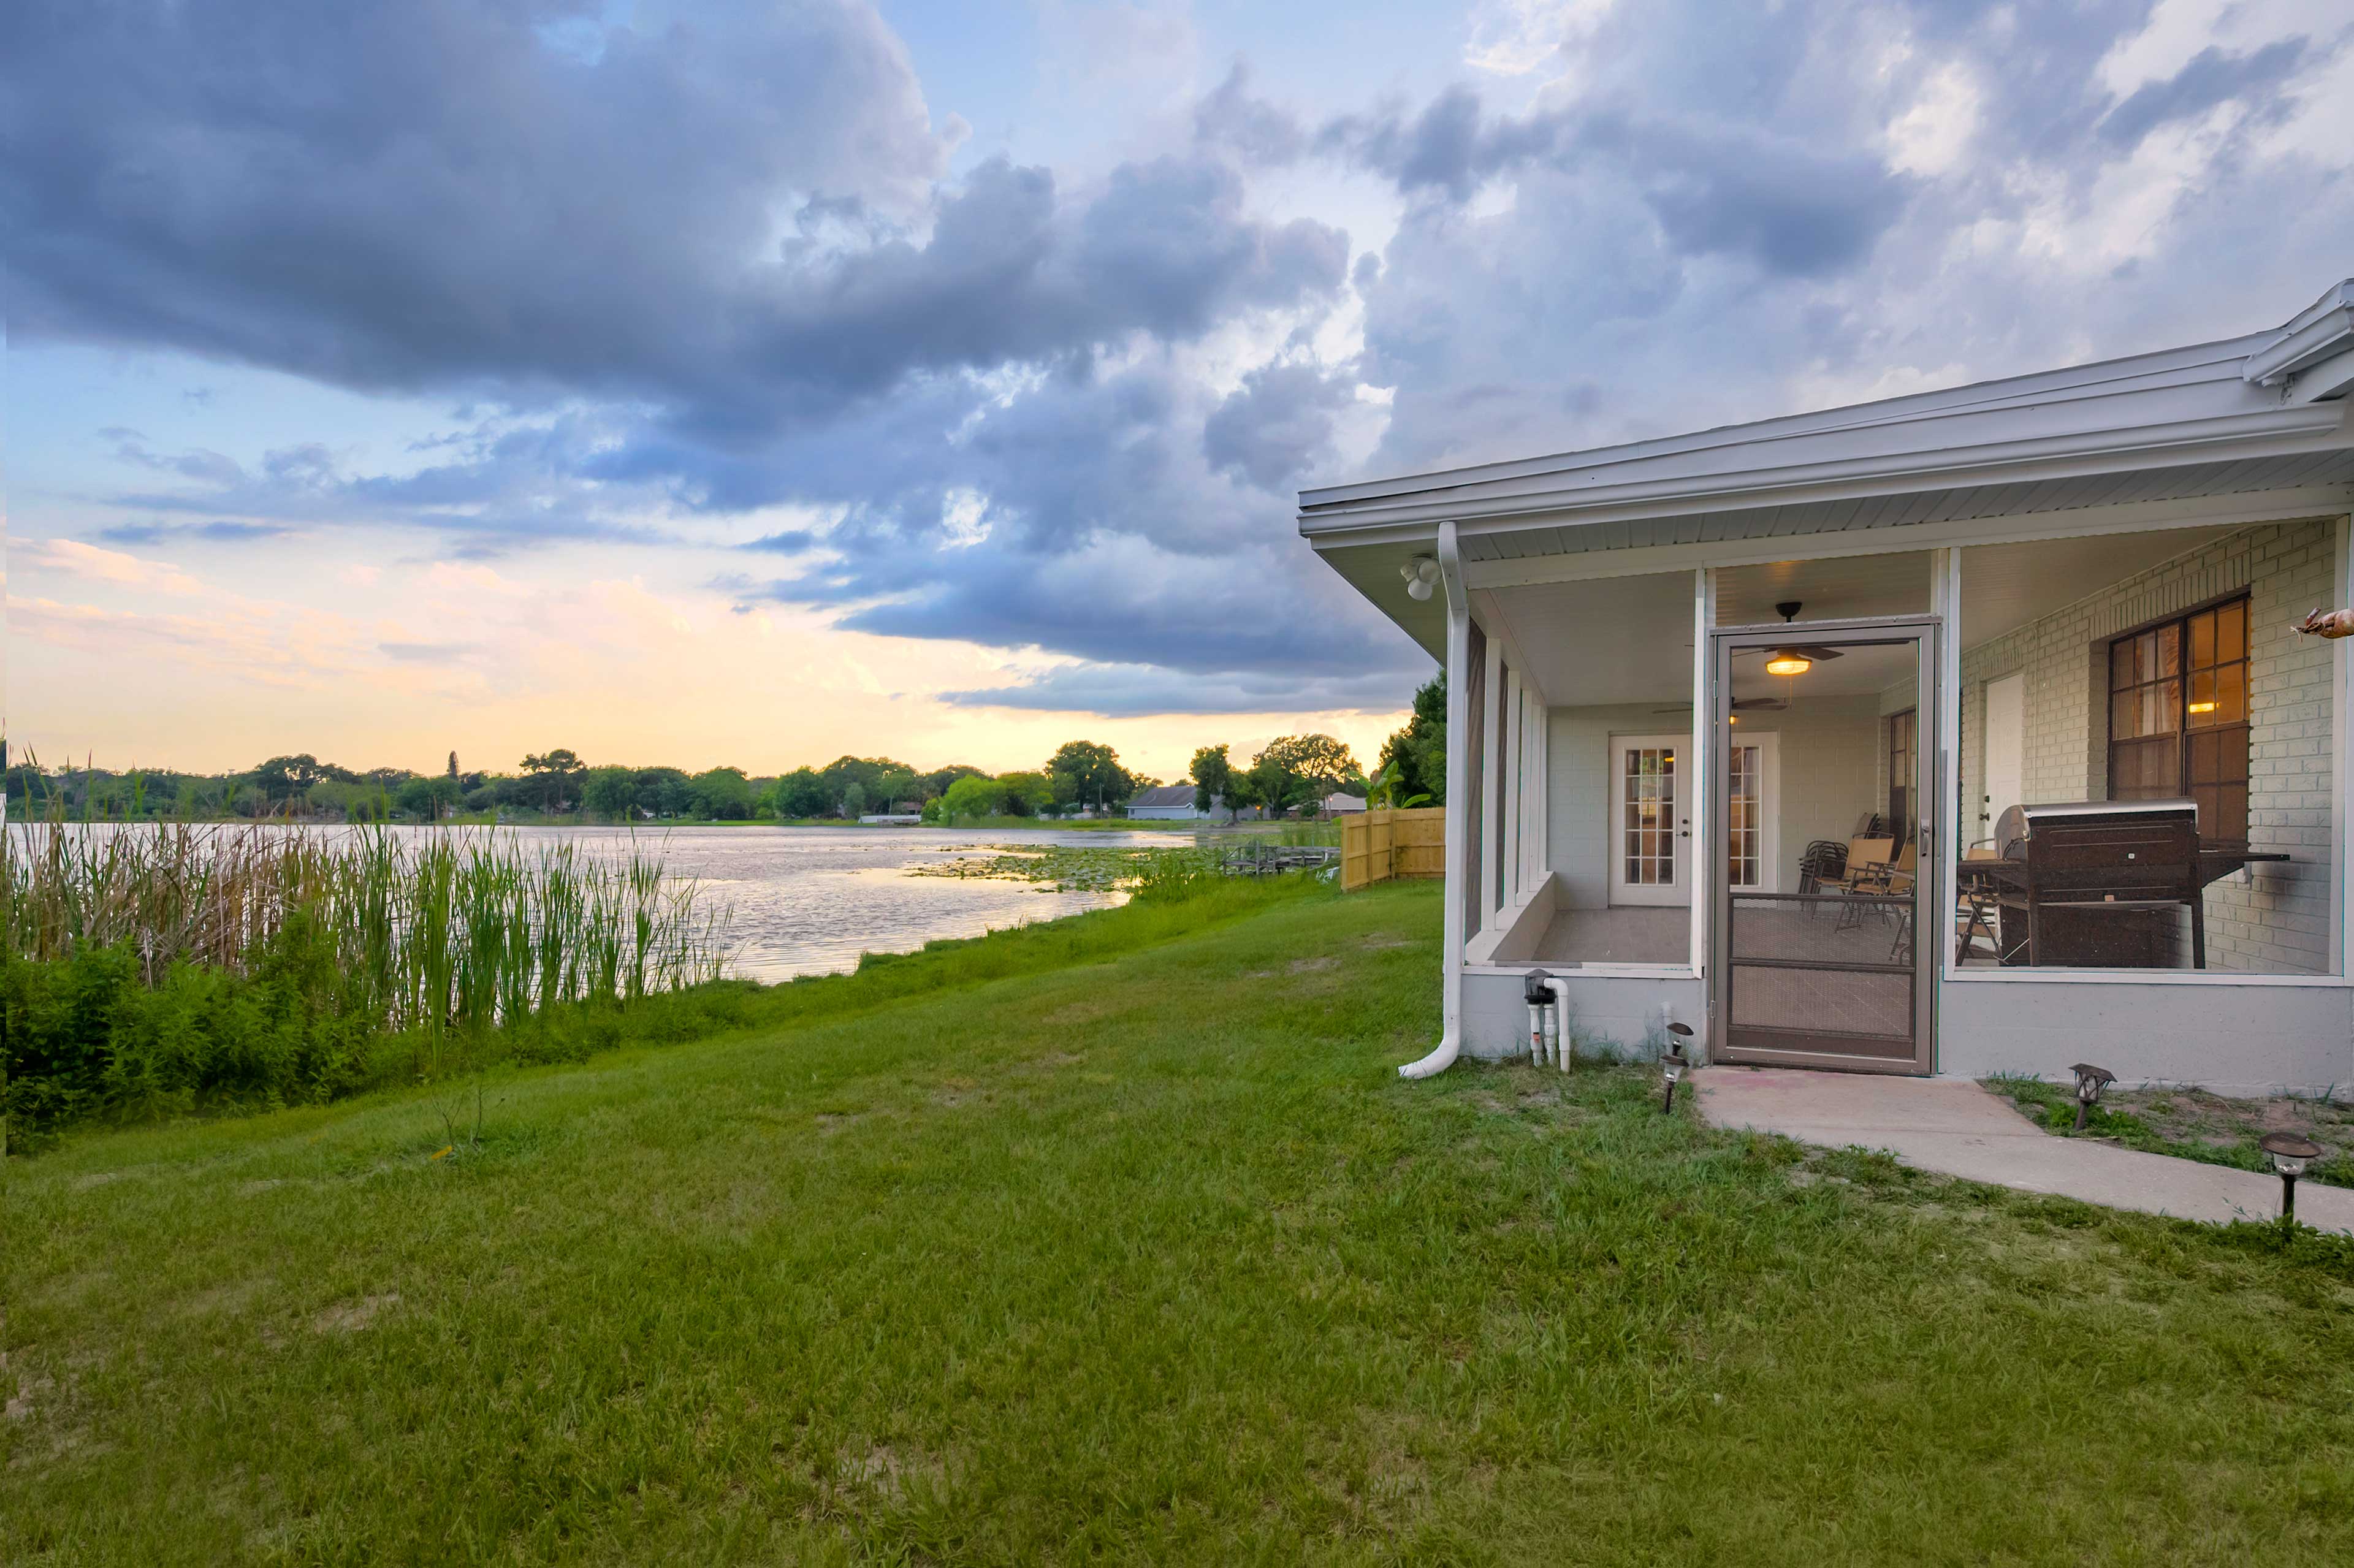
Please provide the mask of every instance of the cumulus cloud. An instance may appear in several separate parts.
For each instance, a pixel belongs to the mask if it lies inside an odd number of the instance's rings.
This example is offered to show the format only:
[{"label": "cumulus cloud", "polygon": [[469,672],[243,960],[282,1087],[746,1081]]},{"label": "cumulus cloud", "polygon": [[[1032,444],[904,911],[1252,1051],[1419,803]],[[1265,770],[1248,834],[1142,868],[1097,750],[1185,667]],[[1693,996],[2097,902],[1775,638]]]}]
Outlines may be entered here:
[{"label": "cumulus cloud", "polygon": [[[737,607],[807,606],[850,630],[1052,655],[1013,686],[960,690],[956,703],[1110,712],[1326,710],[1403,695],[1423,657],[1310,557],[1292,535],[1290,491],[1324,479],[1582,446],[2244,328],[2285,314],[2354,254],[2354,207],[2309,200],[2354,164],[2320,83],[2347,56],[2345,20],[2243,5],[2211,27],[2140,0],[2053,7],[1797,0],[1766,13],[1697,0],[1497,0],[1466,41],[1479,82],[1310,117],[1244,68],[1087,175],[999,156],[949,172],[959,125],[935,122],[905,49],[869,7],[841,0],[702,6],[641,31],[575,0],[184,7],[25,6],[0,11],[0,218],[10,229],[17,337],[179,351],[355,387],[461,399],[468,409],[406,470],[376,470],[300,432],[241,458],[110,431],[122,472],[106,536],[156,548],[349,529],[423,531],[458,559],[586,544],[713,552],[681,569]],[[1318,180],[1380,190],[1380,252],[1279,199]],[[379,656],[430,664],[444,643],[408,635],[378,641]]]},{"label": "cumulus cloud", "polygon": [[[1298,709],[1299,692],[1297,681],[1278,673],[1235,673],[1193,676],[1156,665],[1106,662],[1038,671],[1010,684],[945,692],[940,699],[955,706],[1096,714],[1117,718],[1205,714],[1284,714]],[[1390,712],[1398,706],[1398,674],[1384,671],[1337,677],[1320,683],[1320,712]],[[1427,679],[1427,661],[1417,679]]]}]

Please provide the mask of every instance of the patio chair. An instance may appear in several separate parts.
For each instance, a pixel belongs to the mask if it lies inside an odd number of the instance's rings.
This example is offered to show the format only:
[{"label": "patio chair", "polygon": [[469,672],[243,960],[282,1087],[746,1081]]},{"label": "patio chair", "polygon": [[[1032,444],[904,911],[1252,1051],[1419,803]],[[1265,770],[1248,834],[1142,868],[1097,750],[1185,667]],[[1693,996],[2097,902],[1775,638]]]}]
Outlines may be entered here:
[{"label": "patio chair", "polygon": [[[1821,894],[1826,887],[1840,882],[1845,876],[1847,865],[1847,846],[1839,840],[1816,840],[1808,844],[1799,861],[1797,893],[1809,897]],[[1806,907],[1810,918],[1817,906],[1810,903]]]},{"label": "patio chair", "polygon": [[1860,925],[1864,906],[1861,896],[1885,892],[1892,874],[1891,862],[1895,847],[1892,838],[1857,836],[1849,842],[1844,872],[1834,885],[1838,893],[1858,901],[1841,906],[1837,929],[1843,932]]},{"label": "patio chair", "polygon": [[[1990,882],[1983,875],[1973,876],[1966,870],[1957,882],[1956,899],[1956,964],[1967,962],[1979,936],[1984,938],[1998,963],[2005,957],[1994,920],[1999,908],[1999,895]],[[1990,838],[1965,847],[1963,863],[1997,861],[2002,858]]]}]

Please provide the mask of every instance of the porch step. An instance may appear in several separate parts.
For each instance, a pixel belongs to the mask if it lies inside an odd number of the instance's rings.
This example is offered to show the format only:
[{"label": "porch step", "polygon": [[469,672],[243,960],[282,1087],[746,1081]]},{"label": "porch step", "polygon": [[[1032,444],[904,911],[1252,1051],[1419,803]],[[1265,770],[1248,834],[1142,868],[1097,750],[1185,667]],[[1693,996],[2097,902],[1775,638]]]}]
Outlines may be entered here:
[{"label": "porch step", "polygon": [[[2048,1134],[1973,1080],[1719,1065],[1699,1069],[1691,1076],[1700,1112],[1712,1126],[1771,1132],[1817,1146],[1886,1150],[1905,1165],[2016,1190],[2069,1197],[2095,1204],[2209,1222],[2274,1219],[2281,1188],[2276,1177]],[[2319,1230],[2354,1234],[2354,1192],[2303,1181],[2297,1188],[2298,1220]]]}]

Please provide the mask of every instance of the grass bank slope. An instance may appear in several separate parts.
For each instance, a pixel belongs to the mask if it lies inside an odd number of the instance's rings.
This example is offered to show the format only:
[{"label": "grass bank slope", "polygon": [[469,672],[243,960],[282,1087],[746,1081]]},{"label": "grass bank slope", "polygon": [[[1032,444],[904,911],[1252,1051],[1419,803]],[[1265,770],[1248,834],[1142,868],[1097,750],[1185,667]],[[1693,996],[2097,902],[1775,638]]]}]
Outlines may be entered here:
[{"label": "grass bank slope", "polygon": [[1419,1085],[1392,1073],[1436,1028],[1436,889],[1304,896],[1033,972],[943,974],[929,991],[496,1081],[482,1150],[441,1158],[443,1119],[426,1096],[69,1140],[8,1172],[0,1559],[12,1563],[703,1562],[2226,1563],[2341,1561],[2354,1532],[2354,1275],[2343,1250],[1993,1193],[1658,1116],[1647,1073],[1462,1068]]}]

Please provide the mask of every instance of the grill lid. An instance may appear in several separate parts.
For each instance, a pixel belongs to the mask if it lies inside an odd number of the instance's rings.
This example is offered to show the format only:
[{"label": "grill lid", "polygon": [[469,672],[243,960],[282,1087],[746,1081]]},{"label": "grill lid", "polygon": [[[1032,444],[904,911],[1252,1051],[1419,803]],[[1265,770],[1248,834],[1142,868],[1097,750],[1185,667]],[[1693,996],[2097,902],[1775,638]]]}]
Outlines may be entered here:
[{"label": "grill lid", "polygon": [[2038,822],[2055,823],[2062,821],[2134,822],[2188,820],[2196,827],[2197,802],[2186,797],[2157,800],[2079,801],[2016,805],[2007,808],[1998,819],[1994,837],[1998,852],[2006,858],[2015,858]]}]

